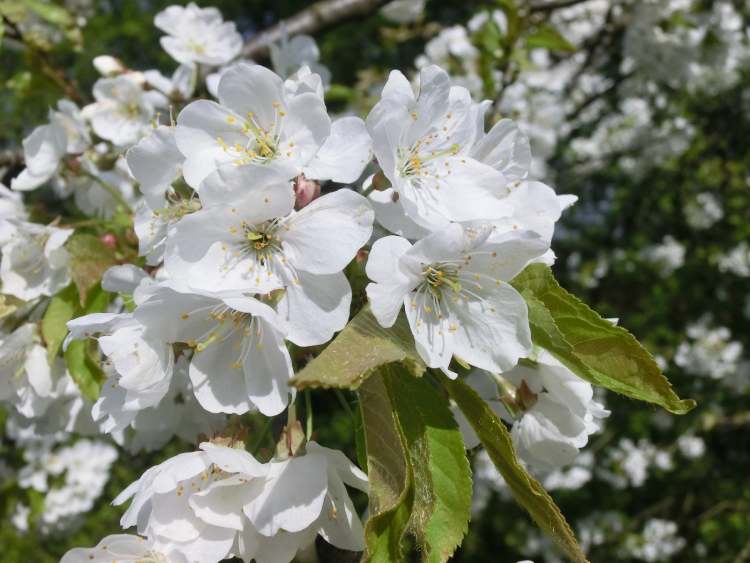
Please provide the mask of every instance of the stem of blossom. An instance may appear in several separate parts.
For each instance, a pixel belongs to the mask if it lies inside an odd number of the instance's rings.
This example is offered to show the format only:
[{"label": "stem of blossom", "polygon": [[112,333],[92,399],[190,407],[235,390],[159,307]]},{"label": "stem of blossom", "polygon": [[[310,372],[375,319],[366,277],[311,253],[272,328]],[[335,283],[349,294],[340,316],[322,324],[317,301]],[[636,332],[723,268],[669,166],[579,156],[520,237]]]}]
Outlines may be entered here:
[{"label": "stem of blossom", "polygon": [[296,408],[296,397],[289,405],[287,409],[287,424],[290,428],[293,423],[297,421]]},{"label": "stem of blossom", "polygon": [[120,205],[128,212],[133,212],[130,206],[116,187],[88,171],[82,170],[81,174],[95,181],[113,197],[117,202]]},{"label": "stem of blossom", "polygon": [[250,450],[253,455],[256,455],[265,440],[271,428],[273,420],[272,418],[267,418],[263,427],[254,445]]},{"label": "stem of blossom", "polygon": [[514,418],[519,414],[519,407],[517,403],[516,390],[515,386],[500,374],[489,372],[497,386],[500,394],[500,400]]},{"label": "stem of blossom", "polygon": [[304,390],[305,403],[306,425],[306,437],[308,441],[311,440],[313,429],[313,413],[311,401],[311,395],[309,390]]},{"label": "stem of blossom", "polygon": [[350,417],[355,421],[355,416],[354,412],[346,399],[346,398],[340,389],[334,389],[335,394],[337,398]]}]

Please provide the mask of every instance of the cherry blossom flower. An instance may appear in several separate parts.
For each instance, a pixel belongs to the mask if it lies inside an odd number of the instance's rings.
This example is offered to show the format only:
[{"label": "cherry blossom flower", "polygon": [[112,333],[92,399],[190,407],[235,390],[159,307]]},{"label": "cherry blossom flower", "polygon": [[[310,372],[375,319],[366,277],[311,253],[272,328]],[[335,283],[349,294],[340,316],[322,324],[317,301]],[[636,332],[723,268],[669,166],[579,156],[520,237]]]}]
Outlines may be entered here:
[{"label": "cherry blossom flower", "polygon": [[158,13],[154,20],[155,26],[169,35],[160,38],[160,43],[166,52],[178,62],[184,64],[197,63],[215,66],[227,63],[238,55],[242,46],[242,39],[233,22],[224,22],[220,12],[214,7],[201,8],[192,2],[185,6],[173,5]]},{"label": "cherry blossom flower", "polygon": [[94,548],[76,548],[68,550],[59,563],[111,563],[111,561],[140,561],[144,563],[151,561],[156,561],[164,563],[188,563],[187,559],[180,553],[170,549],[163,550],[154,548],[153,543],[146,538],[128,534],[115,534],[104,537]]},{"label": "cherry blossom flower", "polygon": [[509,369],[532,349],[526,304],[518,292],[507,283],[530,262],[545,252],[548,246],[534,233],[516,231],[490,241],[491,228],[465,229],[454,223],[443,231],[428,236],[413,245],[402,237],[388,236],[376,241],[371,250],[366,268],[368,275],[373,282],[367,286],[367,293],[375,316],[384,328],[393,325],[403,304],[420,355],[429,367],[440,368],[453,375],[448,368],[454,354],[472,365],[496,372]]},{"label": "cherry blossom flower", "polygon": [[264,186],[260,178],[243,199],[220,205],[222,183],[215,187],[209,180],[204,187],[203,197],[212,205],[185,217],[175,225],[167,244],[165,267],[173,279],[186,279],[195,290],[211,292],[229,291],[264,294],[277,289],[286,289],[278,304],[278,312],[288,323],[288,338],[301,346],[320,344],[330,339],[348,320],[351,290],[343,270],[370,237],[372,231],[373,213],[366,199],[352,190],[341,189],[317,199],[299,211],[293,211],[295,198],[290,184],[271,177]]},{"label": "cherry blossom flower", "polygon": [[70,280],[68,269],[69,254],[63,246],[74,230],[7,219],[0,227],[0,247],[2,251],[2,258],[0,262],[0,278],[3,292],[27,301],[44,295],[51,296],[66,286]]}]

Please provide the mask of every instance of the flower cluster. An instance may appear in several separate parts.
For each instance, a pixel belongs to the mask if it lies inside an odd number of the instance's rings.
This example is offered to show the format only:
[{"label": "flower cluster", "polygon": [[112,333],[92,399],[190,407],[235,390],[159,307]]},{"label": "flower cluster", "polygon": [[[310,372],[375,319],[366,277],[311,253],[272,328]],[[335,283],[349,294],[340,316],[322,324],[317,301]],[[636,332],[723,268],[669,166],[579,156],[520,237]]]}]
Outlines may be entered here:
[{"label": "flower cluster", "polygon": [[[166,8],[154,18],[163,50],[177,62],[174,74],[132,69],[113,56],[97,56],[93,101],[81,107],[63,99],[23,142],[25,167],[0,194],[0,279],[2,286],[0,348],[0,401],[9,409],[8,436],[28,447],[18,479],[23,488],[47,492],[42,525],[50,528],[90,508],[103,489],[118,451],[111,445],[83,439],[59,448],[71,434],[105,434],[127,452],[157,451],[174,439],[200,445],[150,468],[113,501],[118,506],[130,501],[120,525],[137,533],[107,536],[94,547],[69,550],[61,563],[122,560],[214,563],[233,556],[248,562],[289,562],[313,546],[318,536],[340,550],[364,551],[366,534],[349,490],[368,491],[368,476],[339,451],[317,444],[308,401],[306,432],[296,417],[296,372],[344,330],[354,313],[373,316],[384,332],[398,324],[428,370],[424,380],[464,381],[509,429],[517,458],[551,488],[576,488],[593,478],[594,454],[581,451],[609,414],[593,387],[532,338],[528,296],[511,283],[526,267],[555,264],[552,242],[558,220],[578,198],[560,194],[537,177],[546,167],[533,157],[530,136],[546,158],[567,130],[558,102],[585,60],[552,61],[545,50],[532,53],[537,67],[519,87],[505,89],[494,108],[522,119],[494,119],[491,101],[476,101],[479,93],[504,82],[503,72],[480,77],[482,52],[470,36],[490,27],[509,30],[504,11],[481,13],[466,25],[445,29],[429,42],[414,77],[391,71],[367,117],[331,114],[325,100],[332,79],[311,36],[285,36],[270,48],[271,69],[243,57],[242,35],[214,9],[191,4]],[[651,113],[636,94],[588,140],[570,145],[577,155],[626,149],[651,130]],[[618,487],[644,483],[648,464],[671,468],[659,451],[625,442],[610,463],[626,467],[598,475]],[[670,274],[685,262],[685,246],[666,235],[661,245],[647,247],[639,256]],[[459,453],[481,444],[464,411],[444,401]],[[280,415],[288,419],[272,451],[264,447],[265,430],[250,454],[237,428],[252,418],[278,434]],[[590,40],[604,23],[607,4],[597,0],[585,6],[595,25],[569,28],[576,44]],[[689,221],[706,228],[723,217],[702,194],[684,209]],[[383,8],[384,16],[402,24],[420,18],[424,1],[398,0]],[[482,451],[475,458],[477,481],[487,491],[499,481]],[[740,245],[718,267],[744,276],[746,247]],[[65,206],[62,217],[31,205],[36,189]],[[572,96],[578,103],[607,85],[593,79]],[[678,445],[687,459],[703,455],[695,437]],[[686,345],[674,361],[680,365],[707,354]],[[14,521],[23,529],[29,508],[18,504]]]}]

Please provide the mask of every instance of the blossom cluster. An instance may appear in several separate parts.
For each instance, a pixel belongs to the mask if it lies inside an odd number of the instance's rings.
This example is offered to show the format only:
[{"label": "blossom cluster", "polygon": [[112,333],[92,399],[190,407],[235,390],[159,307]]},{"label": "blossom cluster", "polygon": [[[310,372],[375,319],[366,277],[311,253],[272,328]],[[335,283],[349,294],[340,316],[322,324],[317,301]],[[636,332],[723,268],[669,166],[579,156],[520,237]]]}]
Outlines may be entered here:
[{"label": "blossom cluster", "polygon": [[[171,77],[154,70],[135,70],[110,55],[97,56],[93,102],[80,108],[63,99],[23,142],[25,167],[0,194],[0,318],[9,318],[0,335],[0,401],[11,410],[10,435],[20,443],[25,435],[45,438],[27,446],[20,486],[47,492],[47,477],[65,475],[65,487],[48,491],[43,524],[49,526],[90,509],[104,487],[117,450],[89,439],[52,450],[72,434],[103,434],[131,452],[159,450],[174,438],[201,445],[150,468],[115,499],[116,506],[131,501],[120,525],[138,533],[107,536],[96,547],[72,549],[62,563],[118,560],[217,561],[234,556],[248,562],[287,562],[309,550],[318,537],[342,550],[364,550],[364,527],[347,488],[367,492],[367,475],[341,452],[320,445],[295,419],[295,370],[346,326],[355,311],[350,268],[366,273],[368,308],[382,328],[407,325],[424,365],[453,379],[460,376],[508,426],[517,456],[551,488],[577,488],[592,478],[594,455],[581,450],[610,413],[593,387],[532,340],[527,303],[510,282],[530,264],[555,264],[551,245],[557,221],[578,198],[557,193],[539,178],[558,139],[569,132],[557,103],[566,110],[608,85],[592,78],[568,97],[568,82],[584,74],[582,55],[560,63],[542,49],[532,53],[536,67],[497,99],[500,111],[520,119],[492,119],[490,101],[477,101],[487,82],[479,77],[480,52],[470,37],[488,23],[508,30],[503,11],[481,13],[465,25],[445,29],[429,42],[414,77],[391,71],[366,119],[329,113],[325,98],[332,79],[311,36],[286,37],[270,47],[271,69],[242,57],[242,35],[216,9],[169,6],[155,17],[163,49],[178,65]],[[51,299],[79,283],[69,242],[90,225],[132,221],[132,233],[100,236],[117,262],[95,281],[110,298],[105,306],[73,315],[58,353],[38,322]],[[578,155],[627,148],[650,132],[651,117],[638,91],[591,139],[572,145]],[[616,487],[641,486],[650,464],[669,470],[672,458],[648,444],[625,441],[599,476]],[[273,452],[245,451],[243,441],[224,437],[240,415],[269,419],[287,413],[287,422]],[[82,396],[63,359],[79,349],[101,366],[101,387],[94,401]],[[554,14],[576,44],[591,38],[604,23],[607,2],[584,3],[595,25],[576,27],[577,7]],[[639,255],[668,275],[683,265],[686,247],[669,235]],[[29,192],[42,189],[86,218],[38,222]],[[484,451],[475,458],[477,508],[500,483]],[[397,0],[384,8],[383,15],[402,24],[420,15],[425,2]],[[686,218],[705,229],[723,217],[700,194]],[[450,405],[468,451],[481,442],[460,408]],[[744,275],[747,249],[739,244],[717,267]],[[695,365],[708,352],[684,344],[674,362]],[[699,458],[702,442],[681,442],[684,457]],[[651,525],[644,536],[675,536],[672,527]],[[22,529],[29,509],[19,504],[16,521]],[[665,136],[682,127],[677,121],[661,131]]]}]

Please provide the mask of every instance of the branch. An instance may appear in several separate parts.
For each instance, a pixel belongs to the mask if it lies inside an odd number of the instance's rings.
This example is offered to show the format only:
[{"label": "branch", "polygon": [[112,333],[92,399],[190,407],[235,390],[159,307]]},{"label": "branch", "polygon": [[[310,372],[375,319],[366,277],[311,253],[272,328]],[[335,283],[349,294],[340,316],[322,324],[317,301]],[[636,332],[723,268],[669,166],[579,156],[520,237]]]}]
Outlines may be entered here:
[{"label": "branch", "polygon": [[536,4],[529,6],[528,11],[531,13],[548,12],[572,6],[589,1],[590,0],[558,0],[544,3]]},{"label": "branch", "polygon": [[281,40],[285,33],[291,36],[305,33],[311,34],[343,21],[356,17],[368,15],[389,1],[387,0],[321,0],[291,17],[281,21],[272,27],[256,35],[245,44],[242,51],[242,56],[249,58],[261,59],[268,56],[270,44]]},{"label": "branch", "polygon": [[23,165],[24,161],[24,155],[22,150],[7,149],[5,150],[0,150],[0,168],[19,166]]},{"label": "branch", "polygon": [[81,106],[85,101],[84,97],[78,90],[75,84],[67,79],[63,70],[56,68],[52,63],[47,53],[33,45],[33,43],[27,41],[23,33],[13,21],[3,16],[2,22],[8,29],[13,37],[19,41],[36,59],[39,62],[42,72],[62,89],[66,96]]}]

